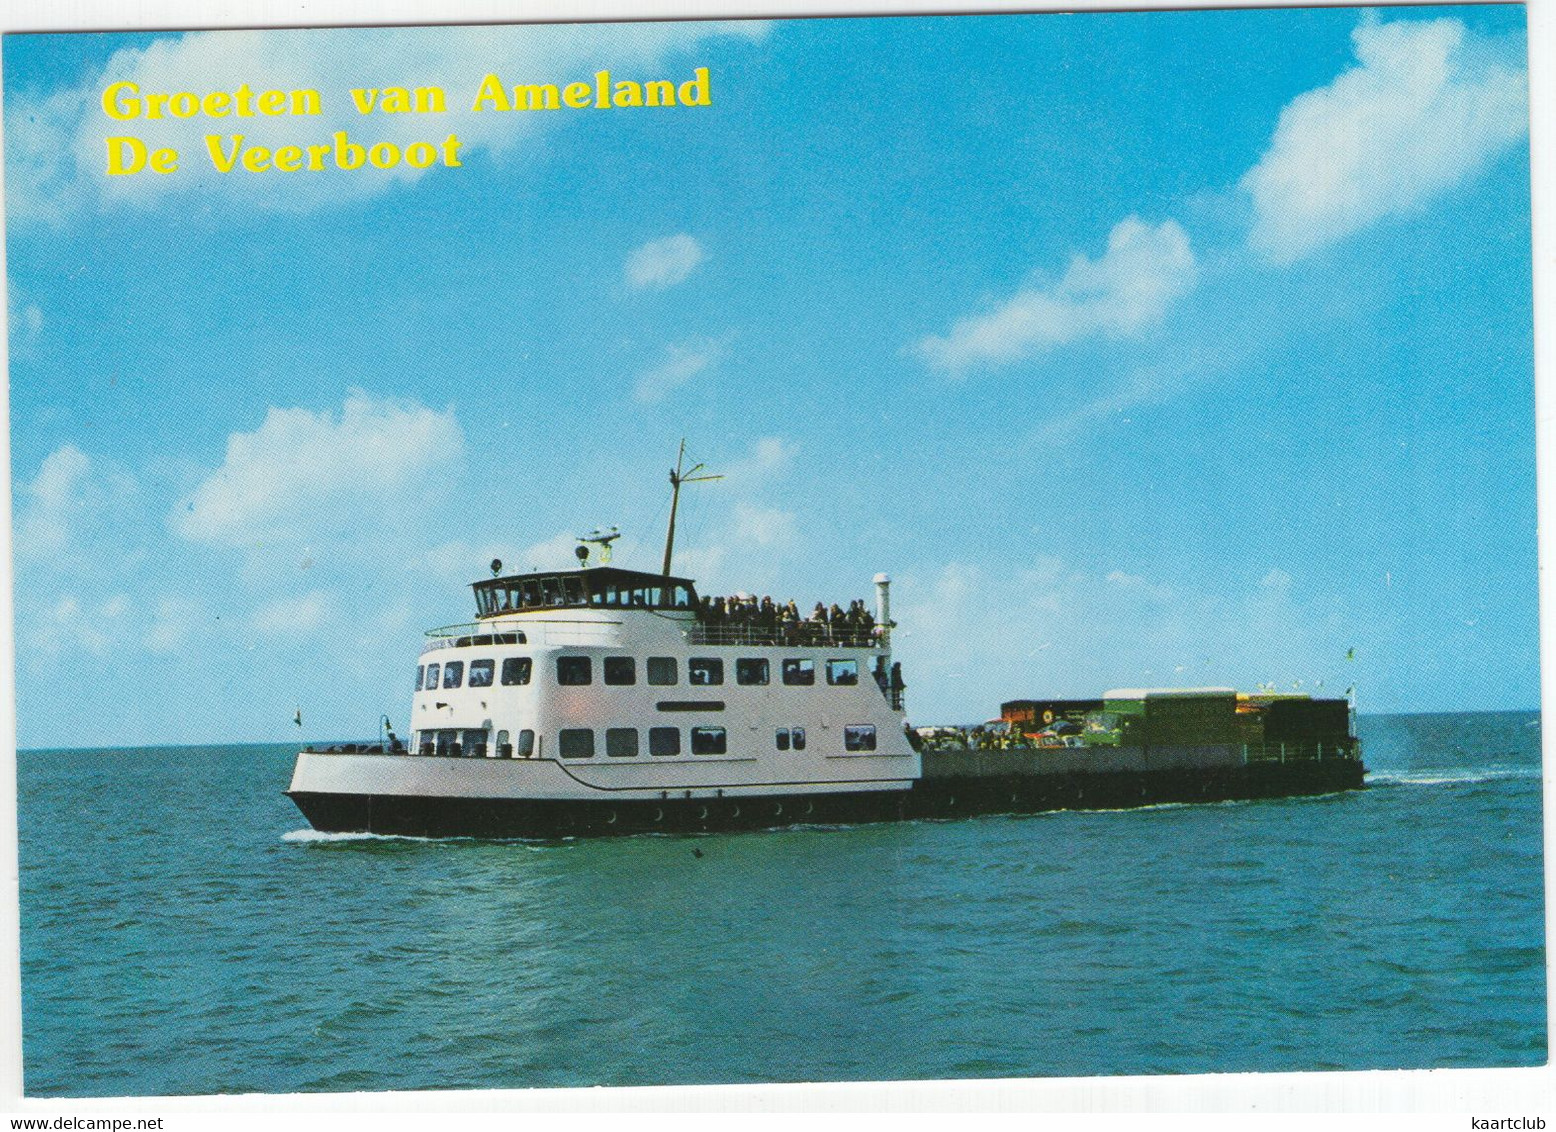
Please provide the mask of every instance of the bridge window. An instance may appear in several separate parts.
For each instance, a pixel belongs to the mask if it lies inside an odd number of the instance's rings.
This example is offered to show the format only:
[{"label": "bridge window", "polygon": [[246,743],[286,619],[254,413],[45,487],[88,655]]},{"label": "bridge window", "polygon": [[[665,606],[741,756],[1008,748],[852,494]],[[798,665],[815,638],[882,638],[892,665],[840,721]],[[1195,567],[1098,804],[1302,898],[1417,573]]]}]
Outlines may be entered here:
[{"label": "bridge window", "polygon": [[556,657],[557,682],[561,686],[584,686],[592,683],[592,659],[587,656],[569,656],[565,655]]},{"label": "bridge window", "polygon": [[691,728],[690,746],[692,755],[721,755],[727,752],[726,730],[722,727],[701,726]]},{"label": "bridge window", "polygon": [[636,673],[635,658],[630,656],[615,656],[603,658],[603,676],[605,685],[636,685]]},{"label": "bridge window", "polygon": [[647,676],[647,682],[651,685],[668,686],[675,685],[678,681],[678,667],[676,657],[649,657],[646,662]]},{"label": "bridge window", "polygon": [[428,690],[435,690],[439,687],[440,667],[438,663],[434,663],[426,665],[426,679],[425,688]]},{"label": "bridge window", "polygon": [[844,743],[846,751],[855,752],[876,750],[876,728],[872,725],[847,725],[844,729]]},{"label": "bridge window", "polygon": [[815,685],[815,665],[813,660],[807,659],[784,659],[783,664],[783,683],[787,685],[804,686]]},{"label": "bridge window", "polygon": [[535,739],[535,732],[531,729],[524,729],[519,732],[515,757],[522,758],[530,758],[534,757]]},{"label": "bridge window", "polygon": [[688,663],[688,681],[690,685],[722,685],[724,681],[724,671],[723,660],[719,658],[689,658]]},{"label": "bridge window", "polygon": [[607,757],[624,758],[636,758],[639,752],[639,739],[638,728],[610,728],[606,730],[605,748]]},{"label": "bridge window", "polygon": [[829,685],[853,686],[858,684],[858,662],[853,659],[835,659],[827,661],[827,681]]},{"label": "bridge window", "polygon": [[592,758],[594,754],[594,732],[589,729],[561,729],[559,737],[559,746],[560,756],[565,759],[577,759]]},{"label": "bridge window", "polygon": [[481,687],[488,687],[492,685],[494,673],[494,661],[490,659],[471,661],[468,686],[472,688]]},{"label": "bridge window", "polygon": [[531,680],[532,666],[532,659],[528,657],[510,657],[503,660],[501,675],[501,683],[505,686],[528,684]]},{"label": "bridge window", "polygon": [[445,663],[442,688],[447,689],[460,688],[463,678],[464,662],[454,661]]},{"label": "bridge window", "polygon": [[415,691],[421,691],[424,686],[424,679],[425,671],[423,666],[418,666],[416,672]]},{"label": "bridge window", "polygon": [[463,753],[465,757],[478,758],[485,758],[487,754],[488,731],[483,730],[469,730],[464,732],[463,743]]},{"label": "bridge window", "polygon": [[741,658],[736,661],[737,683],[741,685],[769,685],[769,661],[764,658]]},{"label": "bridge window", "polygon": [[680,729],[673,727],[654,727],[649,729],[649,751],[651,756],[678,756],[681,752]]},{"label": "bridge window", "polygon": [[457,753],[456,732],[448,730],[441,730],[436,733],[436,743],[435,756],[440,757],[447,757]]},{"label": "bridge window", "polygon": [[496,740],[496,758],[511,759],[514,753],[514,749],[510,739],[510,732],[506,730],[498,730]]}]

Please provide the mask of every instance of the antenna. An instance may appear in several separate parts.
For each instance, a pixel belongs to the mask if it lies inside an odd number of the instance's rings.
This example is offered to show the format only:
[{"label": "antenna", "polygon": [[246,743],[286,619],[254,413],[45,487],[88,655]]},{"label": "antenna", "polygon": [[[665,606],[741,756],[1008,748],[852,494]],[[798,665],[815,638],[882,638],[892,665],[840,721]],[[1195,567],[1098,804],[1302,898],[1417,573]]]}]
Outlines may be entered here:
[{"label": "antenna", "polygon": [[667,531],[662,574],[670,577],[676,519],[680,488],[683,483],[705,482],[725,478],[721,475],[712,474],[699,476],[695,474],[705,467],[701,462],[683,472],[682,468],[685,452],[685,438],[680,443],[676,468],[670,471],[670,481],[672,485],[672,503]]},{"label": "antenna", "polygon": [[598,545],[596,566],[609,563],[612,558],[611,544],[621,536],[618,528],[613,526],[607,531],[596,529],[588,534],[576,537],[580,544],[575,551],[581,565],[587,566],[590,553],[589,544]]}]

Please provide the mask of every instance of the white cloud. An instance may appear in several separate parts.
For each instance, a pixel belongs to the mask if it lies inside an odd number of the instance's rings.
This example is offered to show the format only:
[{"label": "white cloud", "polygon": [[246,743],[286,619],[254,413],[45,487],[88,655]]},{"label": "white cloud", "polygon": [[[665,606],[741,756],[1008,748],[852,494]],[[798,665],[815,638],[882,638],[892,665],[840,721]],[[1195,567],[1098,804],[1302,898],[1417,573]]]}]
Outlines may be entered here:
[{"label": "white cloud", "polygon": [[733,526],[735,537],[744,542],[765,548],[783,547],[793,542],[797,530],[796,516],[793,512],[741,502],[736,505]]},{"label": "white cloud", "polygon": [[1416,212],[1435,196],[1472,177],[1527,133],[1527,77],[1521,67],[1493,58],[1490,46],[1473,38],[1456,18],[1427,21],[1364,22],[1352,33],[1358,64],[1327,85],[1299,95],[1282,110],[1270,147],[1240,183],[1253,200],[1254,218],[1249,240],[1253,248],[1275,263],[1288,263],[1388,217]]},{"label": "white cloud", "polygon": [[148,651],[158,654],[169,654],[182,647],[196,628],[203,614],[203,609],[198,603],[184,598],[161,598],[157,603],[153,621],[143,638],[143,644]]},{"label": "white cloud", "polygon": [[77,595],[68,594],[61,596],[32,619],[26,638],[31,648],[45,655],[55,656],[75,651],[98,657],[107,656],[111,650],[124,636],[130,604],[125,594],[113,594],[95,607],[86,606]]},{"label": "white cloud", "polygon": [[762,437],[755,442],[745,456],[728,464],[721,463],[710,471],[723,475],[727,484],[740,488],[754,488],[787,471],[800,449],[799,444],[780,437]]},{"label": "white cloud", "polygon": [[66,444],[52,452],[44,459],[35,478],[18,489],[20,508],[16,526],[16,550],[19,555],[33,557],[58,554],[69,543],[73,518],[83,505],[83,487],[90,469],[90,459],[72,444]]},{"label": "white cloud", "polygon": [[[137,492],[134,479],[117,469],[95,469],[90,458],[74,445],[66,443],[44,458],[34,479],[18,486],[14,549],[20,559],[45,560],[56,570],[70,561],[77,565],[91,543],[102,535],[101,524],[124,507]],[[129,555],[129,547],[117,547],[121,561]]]},{"label": "white cloud", "polygon": [[637,248],[628,256],[625,267],[626,282],[635,289],[666,289],[682,282],[706,259],[706,253],[700,243],[693,237],[683,233],[652,241]]},{"label": "white cloud", "polygon": [[[327,143],[342,129],[359,144],[441,142],[457,133],[463,161],[483,150],[499,156],[522,150],[545,132],[578,119],[578,112],[471,112],[480,82],[490,72],[504,84],[576,81],[610,68],[618,79],[689,78],[693,65],[705,65],[707,45],[720,41],[761,39],[768,27],[758,20],[727,23],[677,21],[658,23],[216,31],[164,36],[143,47],[122,49],[79,85],[41,98],[17,98],[6,105],[8,219],[62,222],[80,205],[95,198],[144,205],[188,189],[265,209],[300,210],[375,196],[426,175],[402,164],[391,170],[336,171],[332,161],[323,172],[219,174],[208,156],[204,136],[243,133],[247,142],[270,147]],[[320,116],[234,117],[115,121],[105,114],[100,101],[106,86],[121,81],[135,82],[143,93],[232,91],[246,81],[253,90],[318,90],[323,107]],[[176,173],[107,177],[105,138],[118,135],[137,135],[152,147],[171,146],[182,155]],[[351,89],[442,87],[447,113],[362,114],[354,106]]]},{"label": "white cloud", "polygon": [[656,367],[639,375],[634,386],[634,396],[640,403],[656,403],[700,374],[722,361],[728,352],[729,336],[719,339],[700,339],[668,346],[663,360]]},{"label": "white cloud", "polygon": [[1116,569],[1085,569],[1048,555],[1023,566],[986,566],[953,561],[925,579],[902,574],[894,587],[894,649],[908,673],[910,716],[917,722],[971,722],[995,715],[1000,701],[1028,696],[1091,697],[1113,687],[1234,685],[1248,690],[1266,680],[1286,688],[1299,679],[1308,687],[1318,678],[1337,690],[1345,688],[1345,649],[1354,642],[1357,626],[1337,599],[1305,594],[1293,578],[1280,569],[1250,573],[1242,582],[1212,593],[1191,578],[1163,579]]},{"label": "white cloud", "polygon": [[253,627],[262,634],[273,637],[299,637],[311,634],[333,616],[334,600],[325,592],[314,590],[300,597],[279,599],[266,604],[256,611],[252,620]]},{"label": "white cloud", "polygon": [[1129,336],[1160,320],[1171,303],[1194,287],[1198,267],[1186,232],[1172,219],[1153,227],[1133,215],[1113,227],[1104,256],[1094,261],[1083,254],[1075,254],[1062,278],[1049,286],[1028,286],[989,312],[959,319],[948,335],[925,337],[915,348],[930,365],[957,373],[972,365],[1008,363],[1089,335]]},{"label": "white cloud", "polygon": [[452,409],[439,413],[413,402],[376,399],[357,389],[348,394],[340,414],[273,408],[255,431],[233,433],[228,439],[225,461],[174,509],[169,521],[176,532],[196,542],[245,548],[266,544],[298,542],[359,527],[390,527],[416,507],[443,494],[450,476],[462,466],[463,436]]}]

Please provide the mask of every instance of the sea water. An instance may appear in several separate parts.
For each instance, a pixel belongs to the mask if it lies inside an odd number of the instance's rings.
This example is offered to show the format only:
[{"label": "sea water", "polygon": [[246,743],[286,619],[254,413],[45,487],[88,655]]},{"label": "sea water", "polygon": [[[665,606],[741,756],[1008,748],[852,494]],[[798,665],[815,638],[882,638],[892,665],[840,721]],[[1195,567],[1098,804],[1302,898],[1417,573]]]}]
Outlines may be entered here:
[{"label": "sea water", "polygon": [[284,797],[294,749],[261,746],[21,752],[18,765],[25,1091],[40,1096],[461,1088],[1542,1065],[1547,1056],[1539,717],[1532,713],[1362,717],[1368,788],[1319,798],[696,836],[651,836],[538,843],[317,835]]}]

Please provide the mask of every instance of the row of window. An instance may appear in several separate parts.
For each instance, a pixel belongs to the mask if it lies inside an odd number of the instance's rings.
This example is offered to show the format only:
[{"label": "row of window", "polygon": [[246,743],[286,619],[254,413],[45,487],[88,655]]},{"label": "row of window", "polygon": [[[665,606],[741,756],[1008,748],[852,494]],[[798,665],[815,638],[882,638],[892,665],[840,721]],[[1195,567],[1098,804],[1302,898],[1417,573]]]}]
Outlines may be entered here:
[{"label": "row of window", "polygon": [[[461,688],[466,677],[464,661],[453,661],[417,666],[416,691]],[[594,682],[593,658],[585,655],[561,655],[556,657],[557,684],[564,686],[587,686]],[[694,686],[716,686],[725,684],[725,661],[721,658],[693,658],[687,660],[687,684]],[[637,684],[637,658],[630,656],[608,656],[601,664],[604,685],[631,686]],[[734,661],[735,683],[747,686],[767,685],[772,681],[768,658],[739,658]],[[673,657],[648,657],[645,666],[646,683],[655,686],[673,686],[679,684],[679,661]],[[816,681],[816,662],[807,658],[792,658],[781,661],[782,684],[793,686],[813,686]],[[856,686],[860,679],[857,659],[832,659],[825,662],[826,683],[835,686]],[[532,660],[528,657],[512,657],[502,661],[501,684],[505,686],[529,684],[532,676]],[[469,662],[468,688],[490,687],[494,680],[494,660],[480,659]]]},{"label": "row of window", "polygon": [[[486,729],[445,729],[420,733],[419,753],[425,756],[487,758],[489,733]],[[564,759],[589,759],[597,755],[597,731],[584,728],[564,728],[558,732],[558,755]],[[693,755],[724,755],[728,751],[727,730],[717,726],[696,726],[689,729],[686,748]],[[607,758],[637,758],[640,754],[640,729],[632,727],[605,728],[603,750]],[[647,754],[657,757],[680,756],[683,751],[681,728],[672,727],[647,728]],[[507,730],[497,731],[495,755],[499,758],[530,758],[535,755],[536,739],[533,729],[519,730],[516,745]],[[849,725],[844,728],[844,749],[850,753],[876,750],[876,728],[872,725]],[[804,727],[777,728],[774,743],[779,751],[806,749],[806,736]]]},{"label": "row of window", "polygon": [[[458,661],[451,661],[441,665],[434,663],[417,667],[415,691],[459,688],[464,683],[465,663]],[[501,684],[505,686],[530,684],[532,672],[532,659],[528,657],[513,657],[502,660]],[[469,662],[468,688],[488,687],[493,684],[494,662],[491,658]]]},{"label": "row of window", "polygon": [[486,616],[523,610],[573,606],[589,606],[601,608],[634,608],[690,610],[694,607],[694,597],[690,587],[682,583],[648,583],[630,584],[626,581],[607,580],[602,574],[548,576],[520,579],[487,581],[476,585],[475,593],[479,615]]}]

